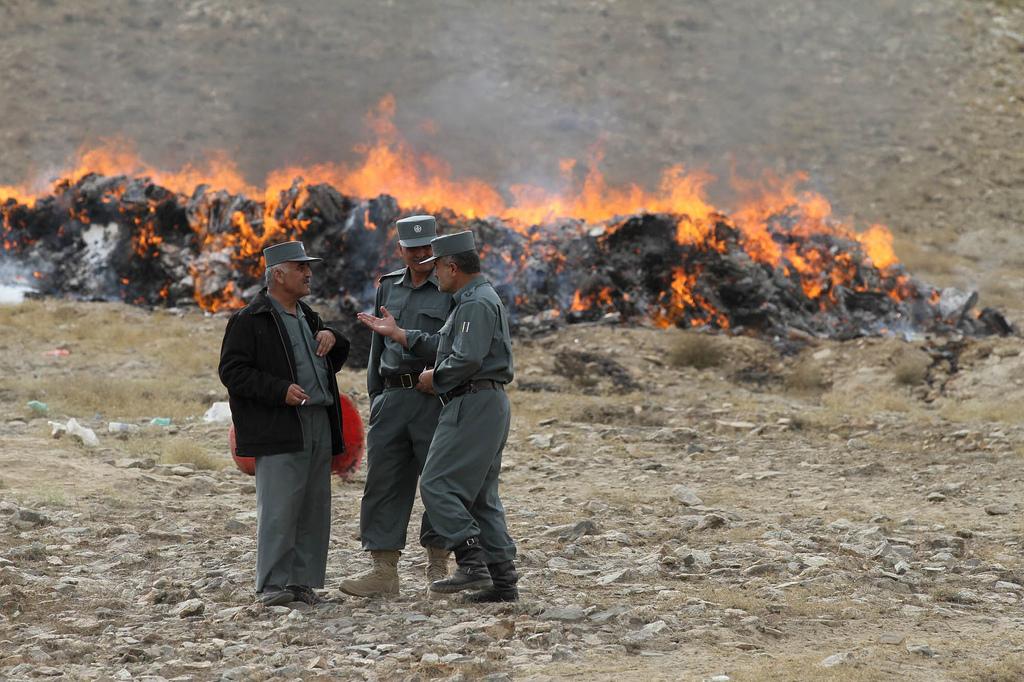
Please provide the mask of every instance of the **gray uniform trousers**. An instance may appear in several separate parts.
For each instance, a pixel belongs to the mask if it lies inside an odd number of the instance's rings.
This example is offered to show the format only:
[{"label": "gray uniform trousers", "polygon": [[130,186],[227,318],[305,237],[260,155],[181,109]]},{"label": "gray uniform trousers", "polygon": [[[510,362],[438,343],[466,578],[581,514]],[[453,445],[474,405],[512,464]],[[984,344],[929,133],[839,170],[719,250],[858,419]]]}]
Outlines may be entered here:
[{"label": "gray uniform trousers", "polygon": [[[372,402],[367,439],[367,473],[361,505],[360,524],[361,543],[364,550],[402,550],[406,544],[407,532],[419,477],[426,461],[441,407],[438,397],[413,389],[394,388],[385,390]],[[423,546],[444,547],[446,542],[435,533],[425,513],[421,521],[420,542]]]},{"label": "gray uniform trousers", "polygon": [[328,407],[299,407],[305,449],[300,452],[256,457],[257,535],[256,591],[261,593],[266,585],[278,586],[299,585],[317,588],[324,586],[330,529],[332,441]]},{"label": "gray uniform trousers", "polygon": [[443,407],[420,481],[421,497],[433,528],[445,539],[445,546],[450,549],[477,535],[488,556],[486,562],[491,563],[513,560],[516,555],[516,547],[507,530],[504,510],[497,490],[503,449],[509,433],[511,413],[508,396],[501,390],[483,390],[457,397]]}]

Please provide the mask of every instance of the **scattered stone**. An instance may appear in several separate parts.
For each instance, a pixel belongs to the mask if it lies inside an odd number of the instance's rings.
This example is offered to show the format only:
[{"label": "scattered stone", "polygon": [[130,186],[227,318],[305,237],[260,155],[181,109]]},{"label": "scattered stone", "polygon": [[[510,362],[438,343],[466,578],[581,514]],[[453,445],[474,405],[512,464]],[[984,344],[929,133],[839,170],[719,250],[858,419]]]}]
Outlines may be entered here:
[{"label": "scattered stone", "polygon": [[553,445],[553,441],[554,437],[553,434],[532,434],[527,439],[528,443],[539,449],[551,449]]},{"label": "scattered stone", "polygon": [[551,620],[567,622],[577,622],[582,620],[586,617],[587,613],[586,609],[578,606],[569,606],[565,607],[549,607],[538,616],[541,620]]},{"label": "scattered stone", "polygon": [[884,632],[879,637],[879,643],[889,645],[900,645],[905,641],[905,637],[903,634],[892,632]]},{"label": "scattered stone", "polygon": [[672,488],[672,497],[686,506],[699,506],[703,505],[703,501],[701,499],[691,488],[681,485],[677,485]]},{"label": "scattered stone", "polygon": [[984,507],[986,514],[994,516],[1005,515],[1012,513],[1012,509],[1008,505],[1002,504],[995,504]]},{"label": "scattered stone", "polygon": [[926,657],[934,657],[936,654],[927,643],[918,643],[914,644],[908,643],[906,649],[908,653],[914,654]]},{"label": "scattered stone", "polygon": [[196,598],[187,600],[179,604],[174,608],[173,613],[182,618],[199,615],[203,613],[205,609],[205,603],[200,599]]},{"label": "scattered stone", "polygon": [[636,570],[630,568],[626,568],[616,572],[608,574],[597,579],[596,583],[600,585],[608,585],[614,583],[619,583],[628,582],[634,580],[639,576]]},{"label": "scattered stone", "polygon": [[718,514],[708,514],[701,517],[700,518],[696,526],[696,530],[700,531],[719,528],[727,526],[729,522],[726,518]]},{"label": "scattered stone", "polygon": [[25,508],[19,508],[15,515],[15,518],[20,521],[33,525],[44,525],[50,522],[49,518],[39,512]]},{"label": "scattered stone", "polygon": [[848,662],[853,658],[850,652],[841,652],[829,656],[821,661],[819,665],[826,668],[831,668]]},{"label": "scattered stone", "polygon": [[751,430],[757,428],[757,424],[751,422],[745,421],[716,420],[716,424],[729,429],[742,430]]},{"label": "scattered stone", "polygon": [[942,502],[946,500],[946,496],[939,492],[935,491],[930,493],[926,496],[926,500],[930,502]]},{"label": "scattered stone", "polygon": [[152,469],[154,465],[154,461],[150,459],[120,458],[114,462],[115,467],[119,468],[134,469],[132,468],[143,469]]}]

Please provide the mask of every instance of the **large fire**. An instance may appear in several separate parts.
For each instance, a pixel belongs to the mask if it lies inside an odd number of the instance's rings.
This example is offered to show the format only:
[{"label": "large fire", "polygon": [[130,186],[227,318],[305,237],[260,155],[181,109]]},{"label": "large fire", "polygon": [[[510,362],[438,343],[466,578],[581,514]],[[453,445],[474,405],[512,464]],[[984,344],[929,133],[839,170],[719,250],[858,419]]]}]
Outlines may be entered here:
[{"label": "large fire", "polygon": [[[185,216],[201,253],[212,256],[189,268],[196,302],[207,311],[242,306],[241,292],[231,283],[215,287],[210,268],[244,265],[252,277],[259,276],[259,254],[265,246],[302,235],[311,221],[301,210],[311,186],[328,184],[347,197],[370,198],[390,194],[400,207],[458,216],[460,220],[495,219],[524,235],[527,252],[534,243],[539,249],[550,225],[573,223],[582,235],[593,225],[607,224],[604,240],[629,216],[645,213],[673,215],[676,244],[689,249],[726,252],[723,228],[733,231],[749,259],[797,280],[805,296],[823,309],[836,303],[840,288],[861,292],[874,286],[857,277],[858,262],[869,262],[887,284],[879,293],[897,300],[908,294],[904,276],[893,272],[898,266],[889,230],[877,224],[860,233],[833,216],[830,203],[819,194],[801,189],[807,178],[800,174],[785,178],[767,176],[755,183],[732,180],[742,200],[730,214],[710,204],[704,189],[715,179],[703,172],[687,172],[681,165],[664,169],[656,189],[610,185],[600,171],[601,151],[594,150],[581,174],[579,161],[566,159],[559,162],[564,184],[560,191],[522,184],[499,189],[477,178],[457,179],[443,159],[417,153],[394,126],[395,100],[388,95],[366,117],[375,141],[356,148],[362,161],[354,165],[332,164],[287,167],[271,172],[261,185],[250,184],[227,154],[213,153],[205,163],[170,171],[144,163],[130,143],[114,139],[81,151],[53,187],[0,186],[4,251],[15,251],[19,246],[12,237],[14,208],[31,206],[38,198],[71,186],[87,175],[146,177],[160,190],[138,197],[124,196],[126,183],[101,184],[102,197],[119,202],[120,212],[144,202],[146,207],[131,213],[133,251],[141,258],[157,258],[165,245],[155,226],[168,191],[205,208]],[[699,268],[676,267],[656,306],[646,312],[657,326],[705,324],[727,329],[729,317],[694,288],[702,274]],[[565,301],[565,311],[612,310],[624,297],[605,285],[595,290],[578,287],[571,301]],[[841,237],[859,245],[861,254],[838,251],[824,236]],[[72,205],[67,218],[85,226],[92,219],[87,210]],[[210,217],[228,212],[231,230],[211,229]],[[378,227],[367,208],[361,225],[372,232]],[[254,212],[243,198],[262,199],[261,208]],[[215,255],[227,253],[231,260],[222,264]]]}]

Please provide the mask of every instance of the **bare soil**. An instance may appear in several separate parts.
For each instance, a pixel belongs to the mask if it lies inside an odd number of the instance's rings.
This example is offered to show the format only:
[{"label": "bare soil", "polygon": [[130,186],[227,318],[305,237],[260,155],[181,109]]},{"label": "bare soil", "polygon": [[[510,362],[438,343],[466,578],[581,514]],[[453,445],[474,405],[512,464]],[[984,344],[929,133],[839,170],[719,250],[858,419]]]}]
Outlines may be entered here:
[{"label": "bare soil", "polygon": [[[0,426],[0,674],[10,680],[61,674],[78,679],[121,677],[224,679],[316,678],[597,679],[813,679],[1010,680],[1024,670],[1021,451],[1024,363],[1017,339],[970,340],[958,347],[940,339],[913,344],[881,339],[821,343],[785,358],[764,341],[718,337],[714,364],[701,370],[668,362],[694,333],[581,325],[516,345],[520,374],[511,391],[515,417],[501,478],[511,531],[519,543],[523,598],[518,604],[476,607],[424,598],[421,549],[410,546],[401,563],[402,595],[393,601],[361,600],[337,592],[338,581],[367,564],[356,540],[362,476],[333,485],[333,523],[326,605],[311,609],[253,607],[254,484],[228,462],[225,424],[204,424],[199,415],[224,395],[213,377],[224,317],[190,312],[156,314],[118,304],[29,303],[4,309],[0,391],[9,410]],[[98,448],[51,438],[49,420],[64,423],[71,416],[98,433]],[[111,404],[97,406],[66,387],[104,377]],[[366,411],[362,371],[343,370],[340,383]],[[914,385],[902,368],[909,352],[929,358],[926,374]],[[176,414],[170,427],[148,425],[158,409]],[[107,433],[111,421],[136,424],[136,434]],[[118,397],[121,382],[136,382],[139,398]],[[49,403],[45,417],[24,406],[31,398]],[[175,399],[159,403],[160,387]],[[57,346],[69,355],[44,354]]]}]

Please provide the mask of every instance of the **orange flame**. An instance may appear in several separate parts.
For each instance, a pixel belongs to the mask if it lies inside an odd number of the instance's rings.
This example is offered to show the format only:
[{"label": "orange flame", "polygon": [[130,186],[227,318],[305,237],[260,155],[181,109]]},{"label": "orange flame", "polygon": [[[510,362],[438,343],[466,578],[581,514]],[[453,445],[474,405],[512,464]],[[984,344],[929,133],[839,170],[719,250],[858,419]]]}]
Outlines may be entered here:
[{"label": "orange flame", "polygon": [[[268,174],[260,186],[249,182],[233,160],[224,152],[213,152],[202,162],[171,171],[143,163],[131,142],[121,139],[102,140],[99,146],[81,149],[75,161],[62,173],[64,183],[73,183],[88,173],[145,177],[170,190],[190,197],[200,185],[208,186],[207,197],[213,202],[221,191],[263,199],[262,216],[237,210],[230,218],[233,232],[212,234],[201,211],[190,218],[203,252],[229,251],[235,260],[255,261],[264,246],[301,235],[310,222],[295,218],[306,197],[306,184],[328,183],[347,196],[370,198],[387,193],[403,207],[437,212],[444,208],[467,218],[498,217],[536,240],[540,232],[526,228],[570,217],[593,225],[642,211],[676,215],[676,239],[679,244],[722,251],[727,247],[716,238],[716,224],[739,229],[742,245],[752,260],[796,274],[807,297],[834,302],[834,286],[854,286],[857,265],[848,255],[827,253],[795,238],[827,233],[855,240],[876,268],[885,272],[898,264],[888,229],[876,224],[860,235],[833,217],[831,205],[822,195],[799,189],[807,178],[800,173],[783,178],[769,174],[756,183],[732,177],[732,184],[744,199],[730,216],[710,204],[704,188],[715,179],[706,173],[688,171],[678,164],[663,170],[657,189],[650,191],[633,184],[613,187],[599,170],[604,154],[599,144],[591,150],[584,174],[575,158],[560,161],[561,187],[555,190],[526,184],[510,185],[504,193],[479,178],[455,178],[447,163],[428,154],[417,154],[393,123],[396,101],[390,94],[382,99],[365,120],[375,139],[355,149],[362,159],[354,165],[328,163],[280,168]],[[693,324],[727,325],[727,318],[694,291],[700,273],[686,273],[678,268],[655,322],[668,325],[688,314]],[[242,303],[233,286],[222,292],[203,291],[209,274],[194,271],[195,299],[206,310],[236,307]],[[158,257],[161,240],[150,221],[138,218],[132,246],[140,256]],[[27,206],[45,193],[26,186],[1,185],[0,212],[8,201]],[[613,306],[610,290],[589,294],[575,293],[572,310],[583,310],[595,306]],[[897,280],[887,293],[895,298],[906,296],[909,284]],[[86,223],[90,217],[72,207],[71,218]],[[421,128],[429,134],[438,129],[432,120]],[[367,229],[378,228],[366,214],[363,221]],[[4,249],[15,248],[5,235]],[[792,243],[779,234],[792,235]]]}]

